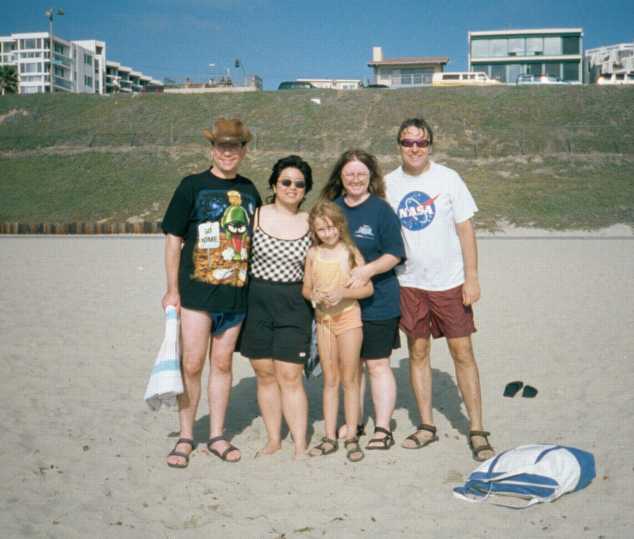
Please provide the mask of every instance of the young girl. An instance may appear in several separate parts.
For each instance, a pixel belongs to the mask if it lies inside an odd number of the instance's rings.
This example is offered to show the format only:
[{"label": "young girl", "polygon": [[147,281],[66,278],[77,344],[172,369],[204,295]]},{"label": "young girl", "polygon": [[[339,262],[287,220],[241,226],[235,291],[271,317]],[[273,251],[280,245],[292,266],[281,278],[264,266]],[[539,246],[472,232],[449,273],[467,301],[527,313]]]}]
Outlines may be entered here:
[{"label": "young girl", "polygon": [[323,401],[323,410],[325,422],[325,437],[310,452],[311,457],[334,453],[338,448],[336,437],[336,425],[339,397],[339,385],[341,380],[344,390],[344,413],[348,436],[344,443],[349,461],[357,462],[363,459],[364,455],[355,435],[359,412],[360,351],[362,340],[362,326],[360,306],[357,300],[373,295],[373,287],[371,281],[359,288],[347,288],[351,269],[364,264],[364,260],[349,236],[347,223],[341,209],[333,202],[322,200],[315,205],[309,216],[309,223],[313,238],[313,245],[307,254],[303,288],[303,295],[312,302],[315,308],[319,354],[324,378]]}]

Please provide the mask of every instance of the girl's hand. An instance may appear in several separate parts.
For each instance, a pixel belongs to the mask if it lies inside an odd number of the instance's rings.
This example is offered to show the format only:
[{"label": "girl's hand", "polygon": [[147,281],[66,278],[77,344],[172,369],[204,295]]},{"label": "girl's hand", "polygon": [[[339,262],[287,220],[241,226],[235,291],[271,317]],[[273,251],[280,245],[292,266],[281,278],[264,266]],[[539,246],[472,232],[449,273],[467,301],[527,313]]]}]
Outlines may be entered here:
[{"label": "girl's hand", "polygon": [[343,296],[343,288],[337,288],[324,294],[325,303],[329,306],[332,307],[338,304],[342,300]]}]

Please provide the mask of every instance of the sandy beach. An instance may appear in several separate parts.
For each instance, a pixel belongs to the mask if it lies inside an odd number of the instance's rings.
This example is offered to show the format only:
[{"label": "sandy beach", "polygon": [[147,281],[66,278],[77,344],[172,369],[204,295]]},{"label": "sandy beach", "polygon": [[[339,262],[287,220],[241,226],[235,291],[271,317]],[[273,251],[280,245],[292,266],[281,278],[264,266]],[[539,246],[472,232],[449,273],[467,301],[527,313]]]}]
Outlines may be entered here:
[{"label": "sandy beach", "polygon": [[[242,462],[229,465],[206,453],[203,445],[208,436],[207,404],[203,399],[196,424],[196,441],[200,444],[186,470],[169,469],[164,462],[178,435],[177,414],[172,410],[150,411],[143,399],[146,382],[163,335],[163,315],[160,305],[164,282],[162,237],[0,237],[0,307],[2,415],[0,525],[1,537],[102,538],[307,538],[410,537],[624,538],[633,536],[632,485],[634,478],[634,365],[634,237],[628,226],[609,233],[547,234],[531,232],[481,235],[479,243],[482,298],[476,309],[477,334],[473,338],[482,378],[485,425],[497,450],[538,442],[554,442],[586,449],[595,455],[598,476],[586,490],[522,511],[466,503],[453,498],[451,488],[463,482],[476,465],[466,445],[467,421],[444,340],[433,343],[434,412],[441,442],[419,451],[401,449],[400,442],[419,421],[409,387],[406,349],[396,350],[392,358],[399,390],[394,428],[397,446],[386,452],[368,452],[360,464],[349,464],[342,450],[329,457],[294,461],[290,442],[272,458],[253,458],[266,439],[255,398],[255,379],[247,359],[234,356],[234,386],[227,421],[227,434],[242,451]],[[310,406],[309,432],[313,443],[323,434],[320,378],[307,381]],[[505,383],[519,379],[539,389],[536,399],[502,397]]]}]

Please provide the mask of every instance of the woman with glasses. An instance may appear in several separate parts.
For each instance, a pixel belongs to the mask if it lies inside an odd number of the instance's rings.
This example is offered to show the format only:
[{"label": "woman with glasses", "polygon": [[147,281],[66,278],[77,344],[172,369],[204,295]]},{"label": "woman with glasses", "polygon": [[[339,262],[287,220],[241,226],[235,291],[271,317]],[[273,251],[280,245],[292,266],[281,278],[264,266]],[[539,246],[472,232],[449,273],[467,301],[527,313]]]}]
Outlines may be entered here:
[{"label": "woman with glasses", "polygon": [[250,265],[250,282],[247,317],[241,339],[240,352],[249,359],[256,375],[258,402],[268,437],[267,444],[260,450],[259,455],[270,455],[281,449],[281,423],[284,418],[292,435],[295,458],[301,457],[306,451],[308,404],[303,382],[303,369],[310,352],[312,317],[311,305],[301,296],[306,255],[311,244],[307,213],[299,210],[301,205],[312,186],[312,168],[298,156],[291,155],[276,162],[268,182],[272,192],[267,205],[260,207],[255,215]]},{"label": "woman with glasses", "polygon": [[[393,268],[406,256],[400,230],[400,222],[389,204],[384,200],[385,189],[382,175],[375,157],[359,149],[346,151],[336,163],[322,192],[323,197],[335,201],[343,210],[348,223],[350,235],[367,263],[352,270],[349,286],[358,288],[371,280],[374,286],[374,293],[371,297],[360,300],[363,325],[363,338],[361,359],[366,365],[369,376],[375,415],[374,422],[374,435],[365,448],[369,450],[388,450],[394,443],[390,423],[396,400],[396,381],[390,365],[390,356],[393,349],[400,347],[398,326],[400,314],[398,282]],[[360,411],[360,424],[357,428],[357,436],[364,434],[362,402],[364,394],[361,390]],[[338,435],[345,438],[348,434],[343,426]]]}]

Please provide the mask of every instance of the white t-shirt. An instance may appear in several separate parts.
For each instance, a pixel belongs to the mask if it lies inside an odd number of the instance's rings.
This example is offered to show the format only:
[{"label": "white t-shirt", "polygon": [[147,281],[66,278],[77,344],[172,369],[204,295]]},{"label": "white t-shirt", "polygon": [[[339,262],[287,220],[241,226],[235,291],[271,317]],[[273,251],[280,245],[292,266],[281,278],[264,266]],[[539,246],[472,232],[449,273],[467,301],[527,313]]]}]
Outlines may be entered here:
[{"label": "white t-shirt", "polygon": [[430,169],[417,176],[409,176],[400,166],[385,177],[387,199],[399,218],[407,256],[405,263],[397,266],[396,270],[400,285],[432,291],[441,291],[451,289],[464,283],[464,266],[461,248],[455,225],[471,218],[478,209],[471,194],[462,179],[455,171],[437,163],[430,162]]}]

